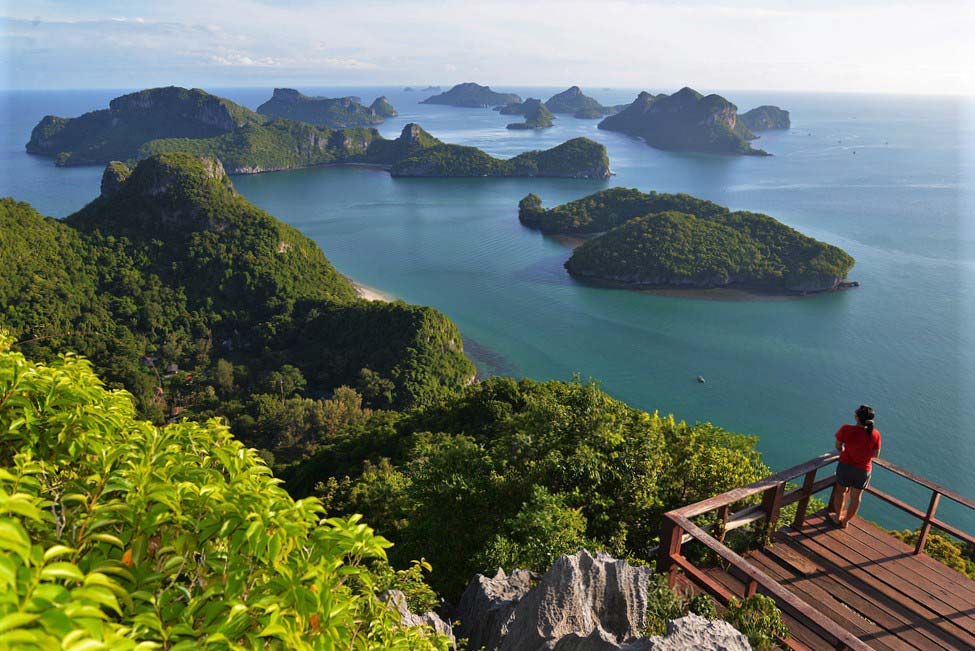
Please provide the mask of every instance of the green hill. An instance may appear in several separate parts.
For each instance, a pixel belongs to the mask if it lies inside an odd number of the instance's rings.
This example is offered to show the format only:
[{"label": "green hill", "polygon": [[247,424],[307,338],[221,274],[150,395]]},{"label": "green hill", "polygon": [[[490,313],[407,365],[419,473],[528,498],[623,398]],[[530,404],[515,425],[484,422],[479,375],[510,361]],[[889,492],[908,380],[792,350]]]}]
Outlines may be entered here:
[{"label": "green hill", "polygon": [[467,108],[485,108],[522,102],[518,95],[511,93],[498,93],[486,86],[482,86],[472,82],[468,82],[456,85],[447,91],[423,100],[422,104],[439,104]]},{"label": "green hill", "polygon": [[600,129],[618,131],[645,140],[651,147],[667,150],[730,154],[767,155],[763,150],[754,149],[747,143],[755,137],[737,116],[737,107],[726,99],[715,94],[704,96],[690,88],[686,87],[671,95],[654,96],[643,91],[630,106],[598,123]]},{"label": "green hill", "polygon": [[364,106],[354,98],[349,97],[337,98],[315,97],[307,96],[294,89],[277,88],[273,90],[272,98],[259,106],[257,112],[270,118],[281,118],[334,128],[358,127],[381,124],[386,116],[378,114],[373,108]]},{"label": "green hill", "polygon": [[200,417],[223,414],[246,438],[287,456],[313,448],[316,428],[285,420],[261,423],[261,410],[294,399],[316,398],[302,404],[308,418],[328,407],[319,401],[344,385],[357,388],[366,407],[411,406],[438,399],[471,379],[474,366],[464,357],[461,338],[454,324],[433,309],[399,303],[378,305],[357,299],[352,285],[335,270],[315,243],[238,196],[218,161],[173,153],[144,159],[129,175],[119,163],[106,168],[105,194],[62,222],[41,217],[28,205],[4,198],[0,204],[0,263],[7,272],[0,286],[0,325],[12,330],[30,354],[46,360],[68,348],[89,356],[112,385],[132,390],[143,413],[156,420],[178,413]]},{"label": "green hill", "polygon": [[577,178],[607,178],[611,175],[605,146],[585,138],[576,138],[548,150],[526,152],[510,159],[500,159],[492,157],[477,148],[454,145],[439,145],[421,150],[415,154],[393,165],[391,172],[393,176],[429,177],[554,177]]},{"label": "green hill", "polygon": [[732,287],[777,292],[814,292],[832,289],[842,282],[854,264],[854,259],[841,249],[805,236],[769,216],[743,211],[733,212],[715,203],[684,194],[646,193],[633,189],[613,188],[546,210],[540,198],[532,193],[519,202],[519,219],[525,225],[548,234],[597,235],[574,250],[564,267],[577,278],[636,287]]},{"label": "green hill", "polygon": [[789,112],[778,107],[769,105],[763,105],[748,111],[740,116],[741,121],[745,127],[752,131],[760,131],[774,129],[786,129],[790,128],[791,124]]},{"label": "green hill", "polygon": [[262,116],[232,102],[197,89],[188,90],[177,86],[144,90],[113,99],[108,108],[87,113],[77,118],[45,117],[33,130],[26,148],[28,153],[54,157],[57,165],[88,165],[135,158],[144,143],[158,138],[209,138],[249,125],[260,125],[265,121]]},{"label": "green hill", "polygon": [[538,129],[551,127],[555,117],[540,100],[529,98],[521,106],[520,114],[525,116],[525,122],[508,124],[506,128],[514,130],[523,129]]},{"label": "green hill", "polygon": [[528,195],[519,205],[519,219],[525,225],[548,234],[584,235],[605,232],[635,217],[647,214],[669,211],[678,211],[706,217],[729,213],[728,209],[712,202],[684,194],[670,194],[653,192],[645,193],[635,189],[617,187],[601,191],[547,210],[542,207],[541,201],[536,195]]}]

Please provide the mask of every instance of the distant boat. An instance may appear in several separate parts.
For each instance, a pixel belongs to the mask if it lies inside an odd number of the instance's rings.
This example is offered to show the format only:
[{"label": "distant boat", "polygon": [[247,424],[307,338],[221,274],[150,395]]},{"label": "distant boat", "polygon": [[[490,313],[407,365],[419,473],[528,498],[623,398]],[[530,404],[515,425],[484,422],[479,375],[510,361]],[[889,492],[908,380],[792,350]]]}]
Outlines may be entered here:
[{"label": "distant boat", "polygon": [[697,382],[702,384],[706,382],[706,379],[702,376],[698,375],[696,379],[698,381]]}]

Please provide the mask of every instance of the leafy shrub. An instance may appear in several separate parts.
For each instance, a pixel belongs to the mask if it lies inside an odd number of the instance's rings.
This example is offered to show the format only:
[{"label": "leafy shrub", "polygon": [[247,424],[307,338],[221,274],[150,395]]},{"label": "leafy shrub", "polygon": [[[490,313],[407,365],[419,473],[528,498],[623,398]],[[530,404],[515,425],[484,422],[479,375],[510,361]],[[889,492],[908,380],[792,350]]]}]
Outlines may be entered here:
[{"label": "leafy shrub", "polygon": [[718,615],[716,605],[714,599],[708,594],[702,593],[693,596],[688,600],[687,605],[688,611],[695,614],[708,619],[716,619]]},{"label": "leafy shrub", "polygon": [[[402,628],[397,615],[374,598],[382,583],[369,564],[383,566],[390,543],[360,521],[360,517],[322,519],[322,508],[314,498],[296,501],[287,495],[255,452],[244,447],[217,420],[202,424],[186,422],[159,428],[135,419],[132,399],[126,392],[106,390],[86,360],[70,354],[45,367],[9,350],[10,338],[0,333],[0,623],[4,644],[21,649],[307,649],[447,649],[447,642],[427,630]],[[407,580],[416,584],[416,571]]]},{"label": "leafy shrub", "polygon": [[683,598],[670,588],[664,575],[653,573],[648,584],[647,611],[647,623],[642,634],[647,635],[665,635],[667,621],[682,617],[688,612],[688,604]]},{"label": "leafy shrub", "polygon": [[746,636],[753,647],[757,649],[766,649],[775,646],[779,638],[785,638],[789,636],[789,631],[784,622],[782,616],[773,599],[764,595],[757,594],[743,600],[733,599],[728,605],[728,609],[725,619]]},{"label": "leafy shrub", "polygon": [[[930,530],[928,535],[924,550],[925,554],[951,568],[975,580],[975,548],[934,530]],[[920,529],[915,530],[891,531],[891,535],[912,546],[916,545],[920,533]]]}]

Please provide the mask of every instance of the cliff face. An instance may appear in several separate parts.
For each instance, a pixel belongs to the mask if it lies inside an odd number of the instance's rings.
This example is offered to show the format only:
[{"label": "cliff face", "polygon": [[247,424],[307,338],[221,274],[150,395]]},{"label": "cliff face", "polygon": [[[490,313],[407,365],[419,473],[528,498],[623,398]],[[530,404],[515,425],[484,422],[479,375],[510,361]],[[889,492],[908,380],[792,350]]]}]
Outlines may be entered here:
[{"label": "cliff face", "polygon": [[741,115],[740,120],[746,127],[752,131],[758,131],[776,129],[786,129],[790,128],[791,124],[789,112],[778,107],[769,105],[764,105],[753,109]]},{"label": "cliff face", "polygon": [[439,104],[467,108],[484,108],[521,102],[520,96],[510,93],[498,93],[486,86],[482,86],[472,82],[466,82],[455,86],[448,91],[425,99],[420,103],[429,104]]},{"label": "cliff face", "polygon": [[632,136],[642,138],[651,146],[666,150],[732,154],[766,155],[765,151],[752,149],[747,141],[755,137],[738,119],[736,106],[724,98],[715,94],[704,96],[690,88],[686,87],[671,95],[659,95],[655,97],[647,93],[641,93],[631,105],[617,114],[608,117],[599,124],[599,128],[622,132]]},{"label": "cliff face", "polygon": [[370,107],[363,106],[356,97],[331,98],[306,96],[293,89],[277,88],[270,99],[257,108],[258,113],[270,117],[301,121],[318,126],[325,126],[333,128],[347,128],[379,124],[383,122],[383,117]]},{"label": "cliff face", "polygon": [[144,143],[159,138],[209,138],[249,124],[260,124],[264,119],[250,110],[198,89],[167,87],[140,91],[113,99],[108,108],[88,113],[76,118],[45,117],[34,128],[26,148],[28,153],[53,156],[57,165],[86,165],[133,158]]}]

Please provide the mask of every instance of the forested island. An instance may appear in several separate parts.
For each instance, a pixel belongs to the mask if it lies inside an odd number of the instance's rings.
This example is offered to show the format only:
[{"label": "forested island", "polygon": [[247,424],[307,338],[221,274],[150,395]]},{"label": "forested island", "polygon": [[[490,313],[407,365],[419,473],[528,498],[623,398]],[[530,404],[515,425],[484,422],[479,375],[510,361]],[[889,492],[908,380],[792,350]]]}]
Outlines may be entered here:
[{"label": "forested island", "polygon": [[495,92],[487,86],[482,86],[472,82],[468,82],[456,85],[446,92],[424,99],[421,103],[426,104],[438,104],[466,108],[486,108],[513,103],[521,103],[521,97],[516,94]]},{"label": "forested island", "polygon": [[759,131],[777,129],[786,129],[790,128],[791,124],[789,112],[776,106],[767,105],[763,105],[750,110],[741,115],[740,119],[745,126],[752,131]]},{"label": "forested island", "polygon": [[693,289],[734,287],[753,291],[801,293],[831,291],[844,282],[855,261],[845,251],[804,235],[766,215],[744,211],[733,212],[717,204],[684,194],[645,193],[632,189],[614,187],[546,211],[537,195],[526,196],[518,205],[521,223],[549,234],[596,235],[574,250],[565,267],[570,274],[579,279],[635,288],[680,287]]},{"label": "forested island", "polygon": [[[162,153],[182,152],[219,159],[229,174],[257,173],[331,164],[369,164],[383,167],[400,176],[423,176],[422,170],[429,169],[431,176],[566,176],[576,178],[604,178],[610,173],[604,147],[595,143],[584,147],[577,142],[542,152],[527,152],[509,162],[493,158],[479,150],[444,144],[415,124],[406,125],[398,139],[387,140],[374,128],[334,129],[283,118],[270,119],[226,100],[195,89],[163,88],[144,91],[114,99],[109,109],[70,119],[47,116],[34,128],[27,152],[53,156],[57,165],[104,164],[112,160],[134,161]],[[406,162],[422,149],[440,148]]]},{"label": "forested island", "polygon": [[618,113],[605,118],[598,126],[602,129],[621,132],[642,139],[651,146],[666,150],[743,155],[769,155],[764,150],[752,148],[748,142],[756,137],[737,116],[737,106],[717,94],[705,96],[690,88],[686,87],[671,95],[653,95],[642,91],[633,103]]},{"label": "forested island", "polygon": [[544,103],[537,99],[531,98],[520,104],[508,104],[501,112],[506,115],[506,108],[509,112],[513,112],[512,107],[517,107],[517,114],[525,116],[525,122],[507,124],[506,128],[514,130],[523,129],[538,129],[552,127],[554,116],[548,109]]},{"label": "forested island", "polygon": [[586,96],[578,86],[573,86],[568,89],[554,95],[545,102],[546,107],[553,113],[567,113],[582,119],[597,119],[604,116],[613,114],[625,108],[625,106],[604,106],[592,97]]},{"label": "forested island", "polygon": [[275,88],[271,98],[257,108],[257,113],[272,118],[281,118],[334,128],[360,127],[381,124],[385,118],[395,116],[396,112],[384,97],[377,99],[372,106],[366,107],[355,97],[332,98],[307,96],[294,89]]}]

